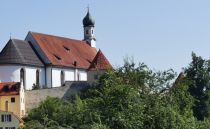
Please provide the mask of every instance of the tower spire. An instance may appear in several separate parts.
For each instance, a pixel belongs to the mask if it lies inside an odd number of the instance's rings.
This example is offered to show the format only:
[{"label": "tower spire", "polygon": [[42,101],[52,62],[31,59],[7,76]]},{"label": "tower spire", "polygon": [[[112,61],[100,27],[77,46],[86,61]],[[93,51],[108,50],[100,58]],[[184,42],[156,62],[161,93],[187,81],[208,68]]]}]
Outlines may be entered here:
[{"label": "tower spire", "polygon": [[87,7],[87,12],[89,12],[89,3]]},{"label": "tower spire", "polygon": [[96,43],[95,42],[96,40],[94,34],[94,28],[95,22],[91,16],[89,10],[89,4],[87,8],[87,13],[83,20],[84,34],[84,40],[87,41],[88,44],[92,47],[96,47]]}]

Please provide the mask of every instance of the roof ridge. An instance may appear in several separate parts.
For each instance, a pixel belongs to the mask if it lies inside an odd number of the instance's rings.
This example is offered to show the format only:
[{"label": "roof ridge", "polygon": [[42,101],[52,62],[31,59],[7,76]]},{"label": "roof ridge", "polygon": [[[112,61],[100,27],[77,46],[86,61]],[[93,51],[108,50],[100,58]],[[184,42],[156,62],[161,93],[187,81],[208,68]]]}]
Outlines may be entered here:
[{"label": "roof ridge", "polygon": [[69,38],[62,36],[58,36],[53,34],[49,34],[37,32],[29,31],[29,34],[30,32],[33,36],[33,34],[37,34],[49,36],[59,38],[63,38],[64,39],[77,41],[84,42],[85,42],[87,41],[75,39]]}]

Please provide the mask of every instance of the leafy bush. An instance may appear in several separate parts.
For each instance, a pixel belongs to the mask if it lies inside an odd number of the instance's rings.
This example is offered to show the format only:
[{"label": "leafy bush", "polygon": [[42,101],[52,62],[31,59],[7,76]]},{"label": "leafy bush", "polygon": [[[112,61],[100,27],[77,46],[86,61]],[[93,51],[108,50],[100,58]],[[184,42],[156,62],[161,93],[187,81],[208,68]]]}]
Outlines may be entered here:
[{"label": "leafy bush", "polygon": [[68,101],[57,98],[48,97],[45,101],[40,104],[38,108],[31,110],[27,118],[25,118],[26,124],[26,128],[34,129],[37,128],[42,128],[49,129],[47,128],[76,129],[205,129],[210,128],[210,123],[208,119],[199,122],[196,117],[193,116],[193,108],[196,100],[189,91],[189,89],[191,82],[186,78],[182,79],[175,83],[172,82],[176,74],[171,70],[155,72],[151,70],[144,64],[140,64],[137,66],[132,62],[127,61],[124,66],[117,69],[108,71],[101,77],[98,85],[94,86],[81,94],[74,96],[74,98]]}]

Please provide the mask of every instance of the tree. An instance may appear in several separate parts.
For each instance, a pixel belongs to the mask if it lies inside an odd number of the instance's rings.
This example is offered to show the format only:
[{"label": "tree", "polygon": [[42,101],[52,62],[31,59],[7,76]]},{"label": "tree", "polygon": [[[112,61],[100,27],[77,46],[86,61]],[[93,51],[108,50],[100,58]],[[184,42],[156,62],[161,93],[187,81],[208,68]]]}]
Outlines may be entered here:
[{"label": "tree", "polygon": [[208,60],[204,60],[202,57],[198,56],[197,57],[195,53],[192,53],[192,61],[188,67],[186,68],[185,69],[186,78],[189,80],[189,90],[190,94],[194,97],[196,101],[194,102],[193,111],[196,118],[200,120],[204,120],[205,117],[209,117],[209,110],[210,106],[209,105],[210,101],[208,91],[209,93],[210,83],[210,61]]},{"label": "tree", "polygon": [[132,62],[127,61],[125,65],[117,69],[108,71],[100,78],[99,84],[95,85],[70,99],[69,101],[56,98],[49,97],[43,102],[42,102],[38,108],[33,109],[25,120],[27,125],[28,123],[36,121],[37,125],[45,128],[82,129],[191,129],[189,128],[199,129],[210,128],[209,120],[199,121],[194,117],[192,108],[195,101],[189,90],[191,80],[187,79],[180,80],[175,83],[172,83],[173,79],[175,76],[173,70],[168,70],[161,72],[155,72],[151,70],[145,65],[141,63],[137,66]]}]

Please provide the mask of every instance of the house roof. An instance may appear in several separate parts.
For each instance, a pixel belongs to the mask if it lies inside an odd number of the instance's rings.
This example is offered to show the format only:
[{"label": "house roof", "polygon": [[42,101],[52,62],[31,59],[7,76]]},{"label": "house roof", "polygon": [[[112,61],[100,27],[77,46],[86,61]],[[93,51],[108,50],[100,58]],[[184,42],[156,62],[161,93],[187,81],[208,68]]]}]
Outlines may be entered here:
[{"label": "house roof", "polygon": [[33,32],[29,32],[30,36],[31,34],[34,41],[35,40],[37,45],[38,45],[41,50],[50,62],[51,65],[60,66],[73,67],[77,64],[76,68],[77,67],[78,68],[88,69],[97,52],[97,50],[89,45],[88,45],[86,41],[83,41],[77,40],[61,37],[50,35]]},{"label": "house roof", "polygon": [[10,39],[6,45],[3,49],[0,54],[0,64],[21,64],[37,66],[44,66],[44,65],[35,52],[32,47],[27,41],[15,39]]},{"label": "house roof", "polygon": [[89,70],[104,70],[112,68],[112,66],[104,55],[101,50],[99,50],[92,62],[89,68]]},{"label": "house roof", "polygon": [[19,95],[20,87],[20,82],[4,82],[0,83],[0,96],[8,96],[15,95]]}]

